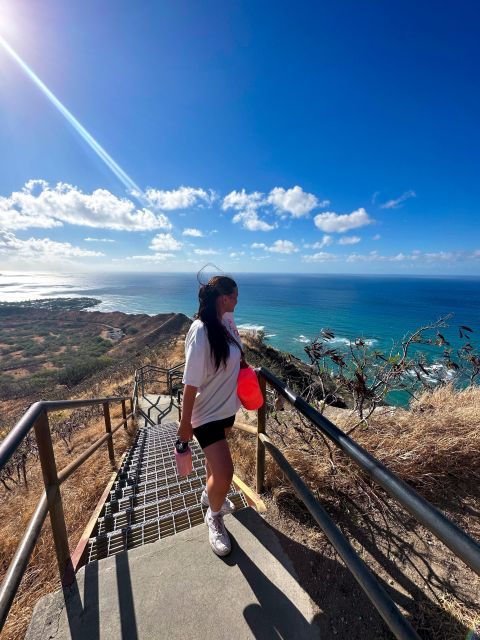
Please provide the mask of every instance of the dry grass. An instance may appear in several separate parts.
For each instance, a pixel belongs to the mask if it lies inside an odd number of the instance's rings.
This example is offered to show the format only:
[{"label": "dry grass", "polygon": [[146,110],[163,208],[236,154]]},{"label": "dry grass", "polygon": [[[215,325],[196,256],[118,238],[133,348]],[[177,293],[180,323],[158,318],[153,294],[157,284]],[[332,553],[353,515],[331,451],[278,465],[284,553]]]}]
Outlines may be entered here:
[{"label": "dry grass", "polygon": [[[411,607],[406,609],[424,638],[448,640],[465,638],[466,630],[473,627],[478,610],[474,599],[480,595],[480,580],[447,549],[388,498],[350,459],[312,430],[309,424],[300,422],[295,411],[289,410],[269,416],[267,433],[314,492],[373,570],[389,584],[401,591],[408,582]],[[368,426],[359,427],[352,435],[357,442],[436,505],[474,537],[480,538],[479,514],[480,500],[479,466],[480,452],[480,387],[459,391],[446,387],[423,395],[409,410],[383,408],[374,415]],[[273,504],[266,517],[287,535],[310,549],[319,549],[322,555],[328,554],[326,540],[267,453],[266,486]],[[232,445],[236,470],[249,484],[254,484],[255,468],[254,438],[236,431]],[[347,431],[356,420],[348,410],[328,409],[328,418]],[[392,572],[393,564],[400,567],[400,574]]]},{"label": "dry grass", "polygon": [[[480,449],[480,391],[478,387],[459,392],[447,387],[421,397],[409,411],[385,408],[377,411],[367,427],[358,427],[354,434],[356,441],[381,460],[393,471],[438,505],[473,535],[479,537],[478,509],[480,502],[478,486],[478,464]],[[374,540],[375,547],[389,555],[397,535],[411,536],[406,545],[414,549],[420,534],[409,518],[395,528],[390,515],[391,504],[382,504],[383,495],[351,461],[305,424],[299,422],[296,411],[288,410],[269,417],[267,432],[337,520],[352,541],[375,571],[383,575],[376,558],[354,537],[354,525],[361,530],[368,516],[370,528],[388,520],[388,525],[377,527]],[[431,576],[417,580],[415,573],[421,572],[416,565],[408,579],[418,582],[421,593],[434,593],[436,617],[429,612],[430,599],[418,598],[413,616],[419,628],[437,630],[435,636],[426,631],[421,636],[441,640],[465,637],[458,630],[472,627],[476,612],[467,596],[480,591],[478,583],[467,570],[454,576],[455,584],[444,577],[458,561],[442,552],[436,566],[436,583],[431,585]],[[1,637],[5,640],[22,638],[28,625],[34,605],[41,596],[59,587],[54,549],[48,519]],[[111,473],[106,447],[95,454],[62,488],[70,545],[74,549]],[[278,513],[284,521],[283,530],[305,546],[329,554],[324,537],[295,498],[273,460],[267,455],[267,500],[272,506],[267,517],[272,518]],[[0,509],[1,523],[0,579],[4,573],[38,499],[41,476],[39,465],[33,465],[29,472],[30,491],[19,487],[12,493],[4,492]],[[237,431],[233,436],[232,447],[237,472],[253,487],[255,474],[254,437]],[[63,444],[56,443],[55,448],[59,469],[74,458],[103,432],[103,420],[90,423],[72,437],[72,454],[67,454]],[[109,380],[101,379],[87,386],[78,397],[90,397],[131,392],[131,371],[120,371]],[[183,360],[183,343],[179,340],[169,345],[168,358],[152,354],[144,360],[165,367]],[[346,410],[328,409],[327,414],[337,425],[348,430],[355,420]],[[122,428],[114,437],[117,461],[130,442]],[[25,408],[19,400],[8,407],[20,415]],[[255,414],[242,416],[244,422],[253,422]],[[431,559],[422,551],[419,555],[423,564]],[[439,553],[444,546],[438,544],[432,551]],[[411,561],[403,559],[403,566]]]},{"label": "dry grass", "polygon": [[[454,480],[460,487],[463,481],[472,489],[480,478],[478,463],[480,456],[480,387],[474,387],[461,391],[456,391],[449,386],[423,395],[412,405],[411,410],[385,408],[378,411],[370,420],[368,426],[360,426],[352,435],[357,442],[385,464],[389,469],[414,486],[430,499],[442,502]],[[296,424],[296,429],[292,429],[296,417],[294,411],[277,414],[279,421],[270,419],[269,432],[282,446],[289,460],[302,474],[327,499],[341,491],[349,493],[351,485],[358,481],[366,482],[366,476],[341,452],[332,446],[330,450],[322,437],[308,423]],[[344,430],[348,430],[354,420],[347,410],[331,409],[325,414]]]},{"label": "dry grass", "polygon": [[[38,599],[60,587],[56,558],[48,516],[38,541],[0,638],[4,640],[18,640],[24,637],[35,605]],[[62,486],[61,490],[70,548],[73,553],[111,474],[106,444],[81,466]],[[2,580],[38,501],[43,483],[39,462],[31,462],[27,474],[29,488],[17,484],[10,492],[0,488],[1,499],[0,512],[0,581]],[[168,348],[149,351],[139,362],[121,367],[107,379],[103,375],[85,384],[73,397],[77,399],[130,394],[133,386],[132,376],[134,365],[151,363],[163,367],[172,366],[183,360],[183,339],[169,341]],[[91,420],[72,435],[69,453],[62,441],[54,442],[57,469],[61,469],[78,456],[105,432],[103,417]],[[30,403],[24,399],[18,399],[5,403],[4,419],[11,424],[18,420]],[[125,451],[131,444],[132,437],[122,427],[114,435],[114,446],[117,465]],[[111,411],[112,426],[117,425],[122,416],[120,404]],[[52,414],[51,423],[68,418],[69,410]],[[133,430],[130,422],[129,431]]]},{"label": "dry grass", "polygon": [[[2,633],[1,640],[16,640],[23,638],[29,623],[33,609],[38,599],[44,595],[60,587],[54,547],[48,517]],[[111,474],[106,445],[101,448],[89,459],[63,484],[61,489],[70,547],[73,552]],[[40,496],[40,488],[43,484],[39,463],[32,466],[28,474],[29,488],[19,487],[14,491],[3,493],[0,509],[0,534],[2,542],[0,554],[0,579],[2,579]],[[98,419],[76,432],[71,441],[71,454],[67,453],[63,443],[57,442],[54,446],[58,469],[62,468],[81,453],[105,432],[103,419]],[[122,427],[114,436],[114,446],[117,464],[125,450],[130,445],[131,437]],[[112,425],[118,424],[121,417],[121,409],[117,407],[112,413]]]}]

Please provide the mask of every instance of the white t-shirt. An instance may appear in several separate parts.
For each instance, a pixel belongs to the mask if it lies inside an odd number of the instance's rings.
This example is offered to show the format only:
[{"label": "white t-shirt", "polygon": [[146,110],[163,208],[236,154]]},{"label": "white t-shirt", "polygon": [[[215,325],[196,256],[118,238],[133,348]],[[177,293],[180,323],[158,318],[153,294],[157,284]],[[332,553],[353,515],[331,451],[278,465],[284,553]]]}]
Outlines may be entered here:
[{"label": "white t-shirt", "polygon": [[[191,423],[193,428],[200,426],[209,422],[224,419],[236,414],[241,405],[237,395],[237,382],[240,365],[241,353],[239,348],[234,344],[230,344],[230,354],[225,367],[222,362],[217,370],[212,356],[206,328],[201,320],[197,319],[192,324],[186,337],[185,344],[185,368],[182,382],[198,388],[193,410]],[[241,346],[241,340],[234,322],[232,313],[225,313],[222,319],[223,323],[236,340]]]}]

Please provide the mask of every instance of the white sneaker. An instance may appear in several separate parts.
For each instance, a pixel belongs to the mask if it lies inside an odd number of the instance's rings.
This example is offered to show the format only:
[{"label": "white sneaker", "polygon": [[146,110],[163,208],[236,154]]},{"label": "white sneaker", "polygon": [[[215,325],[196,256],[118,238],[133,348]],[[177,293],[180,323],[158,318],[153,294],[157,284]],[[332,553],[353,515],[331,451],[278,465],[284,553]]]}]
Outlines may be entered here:
[{"label": "white sneaker", "polygon": [[231,542],[223,521],[223,517],[221,513],[215,516],[212,515],[210,507],[206,512],[205,521],[209,530],[209,539],[212,549],[217,556],[225,556],[231,552]]},{"label": "white sneaker", "polygon": [[[220,510],[223,516],[224,515],[234,512],[236,508],[233,502],[227,497],[224,502]],[[204,489],[201,496],[201,504],[209,508],[209,500],[208,495],[206,489]]]}]

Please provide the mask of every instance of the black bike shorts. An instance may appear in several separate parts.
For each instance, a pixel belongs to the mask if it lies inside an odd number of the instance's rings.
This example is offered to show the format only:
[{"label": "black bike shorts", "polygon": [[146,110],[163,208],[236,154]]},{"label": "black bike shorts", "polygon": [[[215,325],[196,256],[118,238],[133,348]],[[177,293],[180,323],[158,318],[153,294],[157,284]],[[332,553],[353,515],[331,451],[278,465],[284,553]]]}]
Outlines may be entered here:
[{"label": "black bike shorts", "polygon": [[222,440],[226,438],[224,429],[232,427],[235,421],[235,415],[224,419],[209,422],[194,428],[193,432],[202,449],[214,443]]}]

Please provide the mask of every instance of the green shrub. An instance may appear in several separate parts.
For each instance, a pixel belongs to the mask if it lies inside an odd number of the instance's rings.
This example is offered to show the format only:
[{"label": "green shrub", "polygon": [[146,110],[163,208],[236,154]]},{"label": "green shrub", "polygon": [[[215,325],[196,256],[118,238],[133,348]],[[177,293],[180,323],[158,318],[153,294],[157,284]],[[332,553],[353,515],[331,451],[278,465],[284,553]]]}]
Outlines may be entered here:
[{"label": "green shrub", "polygon": [[87,377],[99,371],[107,366],[111,363],[111,359],[104,357],[95,358],[86,356],[81,358],[79,357],[75,363],[70,364],[62,371],[57,374],[57,382],[71,387],[77,384]]},{"label": "green shrub", "polygon": [[126,326],[124,330],[127,335],[133,335],[138,333],[139,331],[139,329],[135,327],[130,326]]}]

